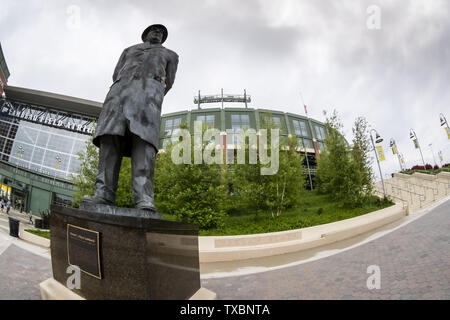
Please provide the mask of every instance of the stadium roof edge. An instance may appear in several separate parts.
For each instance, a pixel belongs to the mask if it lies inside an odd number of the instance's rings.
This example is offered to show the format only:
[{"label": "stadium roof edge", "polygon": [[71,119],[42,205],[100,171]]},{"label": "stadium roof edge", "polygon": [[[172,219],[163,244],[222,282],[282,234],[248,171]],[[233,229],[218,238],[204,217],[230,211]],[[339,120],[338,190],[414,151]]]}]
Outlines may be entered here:
[{"label": "stadium roof edge", "polygon": [[6,80],[8,80],[10,73],[7,65],[6,60],[4,56],[2,47],[0,42],[0,67],[2,70],[2,72]]},{"label": "stadium roof edge", "polygon": [[43,106],[63,111],[77,113],[98,118],[102,109],[102,103],[84,99],[47,92],[12,86],[9,85],[4,87],[6,98],[20,102]]}]

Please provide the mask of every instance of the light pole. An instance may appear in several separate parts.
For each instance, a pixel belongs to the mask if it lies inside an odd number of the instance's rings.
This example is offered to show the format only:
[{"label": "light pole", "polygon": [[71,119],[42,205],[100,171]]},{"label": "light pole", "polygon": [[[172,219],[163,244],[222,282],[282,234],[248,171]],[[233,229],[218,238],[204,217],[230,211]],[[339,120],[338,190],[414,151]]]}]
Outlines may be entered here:
[{"label": "light pole", "polygon": [[[16,169],[14,175],[13,185],[17,185],[17,180],[18,170],[19,160],[17,160],[16,163]],[[18,158],[22,159],[23,157],[24,149],[22,145],[21,144],[18,148],[17,157]],[[10,195],[12,200],[13,200],[12,198],[13,194],[12,196],[13,190],[11,185],[11,190]]]},{"label": "light pole", "polygon": [[432,143],[430,143],[429,146],[432,152],[434,162],[436,166],[438,166],[435,158],[434,153],[432,146]]},{"label": "light pole", "polygon": [[315,190],[314,189],[312,180],[310,167],[309,162],[308,155],[304,141],[303,136],[302,139],[302,144],[305,151],[306,163],[307,161],[308,174],[310,183],[311,191]]},{"label": "light pole", "polygon": [[443,155],[442,151],[439,151],[438,154],[441,165],[442,168],[443,166]]},{"label": "light pole", "polygon": [[415,145],[415,147],[419,149],[422,159],[424,166],[424,170],[427,171],[426,166],[421,149],[418,139],[418,138],[414,130],[411,127],[410,132],[410,139],[412,139],[414,141]]},{"label": "light pole", "polygon": [[403,166],[405,166],[405,162],[404,159],[403,154],[400,154],[399,152],[399,156],[401,163],[403,169]]},{"label": "light pole", "polygon": [[[383,140],[375,129],[371,129],[370,132],[370,136],[372,144],[376,157],[380,173],[384,195],[384,199],[385,198],[387,197],[386,192],[384,181],[379,160],[378,155],[376,148],[375,143],[379,143],[383,142]],[[373,137],[372,132],[375,132],[376,136],[376,139],[374,143],[374,141]]]},{"label": "light pole", "polygon": [[449,125],[445,117],[441,112],[440,114],[440,124],[441,126],[445,126],[446,124],[447,129],[447,133],[450,138],[450,130]]},{"label": "light pole", "polygon": [[399,162],[400,168],[401,170],[399,171],[403,171],[403,167],[401,161],[400,155],[398,151],[398,149],[396,143],[394,139],[391,139],[390,142],[390,146],[393,150],[394,154],[396,154]]},{"label": "light pole", "polygon": [[[18,158],[22,159],[23,157],[24,149],[22,145],[18,147],[19,151],[17,153],[17,158]],[[15,174],[16,176],[17,174],[18,169],[19,161],[16,161],[16,170]],[[15,176],[13,177],[16,178]]]},{"label": "light pole", "polygon": [[54,185],[56,182],[56,177],[57,171],[59,168],[60,164],[62,160],[60,156],[58,154],[55,159],[56,159],[55,167],[56,171],[55,169],[54,181]]}]

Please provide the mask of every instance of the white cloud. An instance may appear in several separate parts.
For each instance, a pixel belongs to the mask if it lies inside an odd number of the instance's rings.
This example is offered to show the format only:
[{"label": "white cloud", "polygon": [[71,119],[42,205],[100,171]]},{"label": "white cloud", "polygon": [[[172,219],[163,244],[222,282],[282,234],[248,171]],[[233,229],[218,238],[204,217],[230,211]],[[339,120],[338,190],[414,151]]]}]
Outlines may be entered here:
[{"label": "white cloud", "polygon": [[[142,30],[151,23],[165,23],[170,31],[166,46],[180,54],[180,63],[175,85],[166,98],[163,109],[165,113],[194,108],[193,97],[201,90],[205,93],[219,93],[221,88],[230,93],[239,93],[246,89],[253,99],[252,107],[269,108],[294,113],[304,113],[299,95],[301,90],[312,117],[324,121],[322,110],[338,109],[342,117],[347,139],[351,140],[351,128],[356,117],[363,114],[384,138],[383,144],[388,160],[381,165],[386,174],[398,169],[398,163],[389,150],[389,140],[394,137],[409,166],[420,163],[420,155],[409,139],[409,128],[414,128],[419,136],[426,161],[434,164],[428,143],[432,142],[436,157],[439,150],[443,150],[446,163],[450,161],[450,148],[443,129],[439,125],[439,112],[445,113],[450,119],[450,94],[448,88],[450,69],[450,5],[447,1],[405,0],[392,2],[387,0],[365,1],[268,1],[262,0],[234,1],[144,1],[122,2],[81,0],[77,1],[35,0],[24,1],[2,0],[0,16],[0,38],[11,73],[10,84],[102,101],[109,87],[113,70],[122,49],[139,42]],[[377,4],[381,10],[381,30],[367,30],[367,6]],[[72,5],[80,7],[80,28],[72,29],[67,27],[67,8]]]}]

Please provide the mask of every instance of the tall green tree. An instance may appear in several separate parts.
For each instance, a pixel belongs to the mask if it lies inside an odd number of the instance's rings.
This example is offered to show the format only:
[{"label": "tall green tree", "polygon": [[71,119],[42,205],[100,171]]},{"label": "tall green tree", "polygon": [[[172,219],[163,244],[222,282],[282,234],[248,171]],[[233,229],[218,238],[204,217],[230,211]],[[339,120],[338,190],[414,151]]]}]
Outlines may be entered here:
[{"label": "tall green tree", "polygon": [[[285,209],[297,206],[301,201],[302,195],[305,190],[305,175],[302,163],[304,158],[297,152],[298,144],[297,138],[291,137],[282,137],[280,142],[279,163],[278,172],[273,175],[261,175],[261,169],[272,164],[262,165],[260,157],[258,152],[257,164],[250,164],[248,160],[249,158],[249,141],[247,140],[245,145],[246,151],[246,163],[233,165],[229,166],[230,178],[233,193],[232,195],[235,205],[239,206],[241,211],[253,211],[256,213],[267,211],[271,212],[273,217],[280,216]],[[270,129],[276,129],[273,123],[262,123],[262,127],[267,128],[268,132],[268,149],[271,150],[271,142]]]},{"label": "tall green tree", "polygon": [[[179,221],[194,223],[198,225],[202,229],[216,228],[222,226],[225,215],[224,205],[227,194],[226,182],[223,177],[223,166],[219,164],[206,164],[204,161],[200,164],[194,164],[194,137],[190,140],[191,146],[190,164],[175,164],[171,156],[176,145],[168,145],[164,152],[158,154],[155,173],[155,196],[156,204],[159,210],[165,213],[175,215]],[[201,152],[203,153],[209,142],[201,142]],[[206,129],[204,126],[203,132],[204,134]]]},{"label": "tall green tree", "polygon": [[352,152],[353,160],[356,168],[355,172],[356,186],[355,194],[357,195],[356,204],[361,204],[367,200],[372,195],[373,189],[373,183],[372,160],[370,156],[371,146],[369,135],[369,126],[367,120],[363,117],[357,117],[352,130],[353,132],[353,145]]},{"label": "tall green tree", "polygon": [[328,135],[325,140],[325,149],[322,153],[318,162],[316,179],[318,183],[318,191],[322,193],[328,193],[334,200],[342,201],[348,205],[354,205],[355,201],[355,192],[357,188],[355,175],[356,167],[351,155],[349,147],[344,137],[343,131],[343,125],[338,115],[337,111],[333,111],[332,115],[326,118],[326,126]]}]

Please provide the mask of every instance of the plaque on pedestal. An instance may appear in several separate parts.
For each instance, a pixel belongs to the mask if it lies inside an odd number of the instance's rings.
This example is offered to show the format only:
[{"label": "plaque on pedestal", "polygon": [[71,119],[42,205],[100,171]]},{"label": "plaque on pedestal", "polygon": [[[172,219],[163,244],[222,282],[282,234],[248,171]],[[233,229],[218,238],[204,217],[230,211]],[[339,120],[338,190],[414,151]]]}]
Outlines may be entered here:
[{"label": "plaque on pedestal", "polygon": [[69,266],[74,265],[81,269],[81,288],[71,290],[76,294],[88,300],[107,299],[160,300],[171,299],[182,300],[191,298],[200,288],[198,237],[198,229],[195,225],[160,220],[158,215],[152,212],[103,206],[97,206],[95,211],[85,209],[75,209],[52,206],[51,223],[51,252],[54,279],[65,287],[71,274],[67,272]]}]

